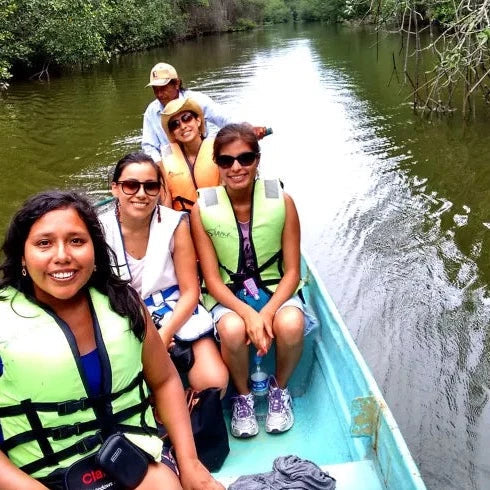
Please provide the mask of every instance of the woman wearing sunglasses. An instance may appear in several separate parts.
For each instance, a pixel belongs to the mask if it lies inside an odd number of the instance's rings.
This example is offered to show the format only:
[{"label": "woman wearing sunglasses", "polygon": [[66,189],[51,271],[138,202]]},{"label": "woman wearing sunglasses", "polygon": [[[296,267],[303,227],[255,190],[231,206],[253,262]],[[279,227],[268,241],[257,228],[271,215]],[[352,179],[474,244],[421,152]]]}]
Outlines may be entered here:
[{"label": "woman wearing sunglasses", "polygon": [[168,199],[164,203],[177,210],[190,211],[197,197],[196,188],[214,186],[219,185],[219,175],[218,170],[212,159],[213,146],[214,138],[206,138],[206,129],[203,111],[195,100],[189,99],[176,99],[167,104],[162,114],[162,125],[169,140],[170,144],[162,148],[162,166],[166,184],[168,188]]},{"label": "woman wearing sunglasses", "polygon": [[[76,193],[65,191],[46,191],[31,197],[13,217],[2,246],[4,258],[0,266],[0,312],[2,319],[0,334],[0,417],[2,440],[0,446],[0,489],[36,489],[127,488],[124,480],[133,479],[136,472],[114,473],[112,479],[102,471],[95,458],[102,443],[112,434],[122,430],[128,437],[119,461],[145,451],[144,462],[136,458],[130,470],[139,469],[139,490],[223,489],[197,459],[181,383],[136,292],[112,273],[110,263],[111,254],[95,211],[86,199]],[[164,421],[173,440],[180,473],[180,483],[174,466],[165,456],[148,403],[148,388],[152,391],[158,413]]]},{"label": "woman wearing sunglasses", "polygon": [[300,279],[300,226],[294,202],[282,189],[278,180],[257,180],[257,170],[260,158],[258,141],[251,127],[246,124],[230,124],[219,131],[214,142],[214,157],[223,186],[199,189],[199,198],[191,213],[191,228],[206,285],[207,293],[204,297],[204,304],[212,313],[221,343],[221,352],[238,394],[233,403],[231,431],[235,437],[251,437],[258,433],[258,426],[254,411],[254,401],[248,385],[249,361],[249,343],[253,344],[260,356],[266,355],[274,338],[276,343],[276,374],[269,379],[269,408],[265,426],[267,433],[286,432],[293,424],[294,420],[287,383],[300,358],[302,352],[304,319],[302,302],[296,294]]},{"label": "woman wearing sunglasses", "polygon": [[171,209],[158,204],[163,181],[159,167],[145,153],[132,153],[122,158],[116,165],[112,180],[112,192],[116,199],[116,206],[102,215],[101,220],[104,226],[107,242],[116,253],[117,259],[114,269],[122,278],[127,279],[145,302],[162,339],[181,372],[187,372],[190,386],[199,391],[209,387],[214,387],[226,390],[228,375],[212,336],[212,318],[198,302],[200,292],[196,267],[196,258],[186,214]]}]

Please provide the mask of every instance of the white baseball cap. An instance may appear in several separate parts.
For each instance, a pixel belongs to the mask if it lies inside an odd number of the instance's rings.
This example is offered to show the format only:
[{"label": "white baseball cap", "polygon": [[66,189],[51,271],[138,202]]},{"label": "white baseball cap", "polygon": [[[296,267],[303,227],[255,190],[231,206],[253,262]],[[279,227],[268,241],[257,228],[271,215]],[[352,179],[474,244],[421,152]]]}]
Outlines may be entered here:
[{"label": "white baseball cap", "polygon": [[164,86],[168,84],[171,80],[178,79],[178,75],[175,69],[172,65],[165,63],[158,63],[151,69],[150,74],[150,82],[145,86]]}]

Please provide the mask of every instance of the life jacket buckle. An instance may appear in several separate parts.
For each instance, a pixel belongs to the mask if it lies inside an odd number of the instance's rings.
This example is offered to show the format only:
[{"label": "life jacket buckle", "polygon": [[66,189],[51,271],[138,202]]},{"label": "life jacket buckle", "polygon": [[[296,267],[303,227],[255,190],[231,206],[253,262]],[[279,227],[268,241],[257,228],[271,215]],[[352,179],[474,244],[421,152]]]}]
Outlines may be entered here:
[{"label": "life jacket buckle", "polygon": [[74,413],[80,410],[85,410],[90,407],[89,399],[87,397],[83,397],[78,400],[72,400],[64,402],[58,404],[58,415],[69,415]]},{"label": "life jacket buckle", "polygon": [[83,432],[81,428],[82,423],[78,422],[71,425],[65,425],[53,428],[51,432],[51,437],[52,435],[53,440],[58,440],[65,439],[72,436],[77,435],[81,435]]},{"label": "life jacket buckle", "polygon": [[99,431],[95,434],[87,437],[79,441],[76,445],[77,450],[79,454],[84,454],[92,450],[99,445],[103,443],[103,439]]},{"label": "life jacket buckle", "polygon": [[229,273],[229,276],[232,282],[236,284],[240,284],[240,286],[243,282],[243,281],[247,279],[247,275],[244,273],[241,272],[237,273]]}]

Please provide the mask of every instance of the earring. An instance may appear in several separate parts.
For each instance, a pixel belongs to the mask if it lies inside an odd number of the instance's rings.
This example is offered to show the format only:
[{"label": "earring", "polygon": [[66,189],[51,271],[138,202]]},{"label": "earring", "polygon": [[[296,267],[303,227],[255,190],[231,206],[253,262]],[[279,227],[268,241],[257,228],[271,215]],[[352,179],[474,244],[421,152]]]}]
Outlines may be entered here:
[{"label": "earring", "polygon": [[120,222],[121,221],[120,216],[120,203],[118,199],[116,199],[115,206],[115,212],[117,220],[118,221]]},{"label": "earring", "polygon": [[95,265],[94,264],[93,272],[96,272],[97,270],[97,266]]},{"label": "earring", "polygon": [[157,220],[159,224],[161,222],[161,218],[160,207],[157,203]]},{"label": "earring", "polygon": [[22,266],[21,271],[22,276],[25,277],[27,276],[27,271],[25,267],[26,266]]}]

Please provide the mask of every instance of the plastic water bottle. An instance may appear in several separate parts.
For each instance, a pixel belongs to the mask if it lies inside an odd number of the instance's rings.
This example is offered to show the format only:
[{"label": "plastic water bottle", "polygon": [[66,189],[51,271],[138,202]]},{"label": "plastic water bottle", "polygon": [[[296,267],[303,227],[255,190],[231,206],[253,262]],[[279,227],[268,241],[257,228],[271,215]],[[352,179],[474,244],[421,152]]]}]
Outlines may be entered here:
[{"label": "plastic water bottle", "polygon": [[255,413],[258,420],[262,420],[266,417],[268,408],[267,405],[268,383],[268,377],[267,373],[263,371],[261,367],[262,357],[256,354],[254,358],[254,369],[251,375],[251,386],[255,399],[254,405],[255,409]]}]

